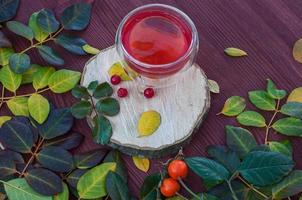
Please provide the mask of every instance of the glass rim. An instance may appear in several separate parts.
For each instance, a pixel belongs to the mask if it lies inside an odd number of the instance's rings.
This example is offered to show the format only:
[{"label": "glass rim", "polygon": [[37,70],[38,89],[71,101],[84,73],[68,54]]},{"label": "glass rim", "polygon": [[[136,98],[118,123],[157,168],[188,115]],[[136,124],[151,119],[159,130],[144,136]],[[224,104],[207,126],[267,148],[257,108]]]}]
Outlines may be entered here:
[{"label": "glass rim", "polygon": [[[156,3],[154,4],[149,4],[138,7],[131,11],[123,18],[118,27],[115,40],[117,47],[121,49],[126,57],[132,62],[144,68],[168,68],[183,61],[193,53],[195,47],[196,45],[198,49],[198,39],[197,30],[194,23],[193,22],[189,16],[179,9],[169,5]],[[125,24],[129,18],[138,12],[144,9],[148,8],[152,8],[153,7],[164,8],[175,12],[180,15],[180,17],[184,19],[189,28],[191,28],[191,42],[189,47],[186,51],[186,53],[176,60],[175,61],[163,64],[151,64],[143,62],[140,61],[132,56],[125,48],[122,42],[121,36],[122,30]]]}]

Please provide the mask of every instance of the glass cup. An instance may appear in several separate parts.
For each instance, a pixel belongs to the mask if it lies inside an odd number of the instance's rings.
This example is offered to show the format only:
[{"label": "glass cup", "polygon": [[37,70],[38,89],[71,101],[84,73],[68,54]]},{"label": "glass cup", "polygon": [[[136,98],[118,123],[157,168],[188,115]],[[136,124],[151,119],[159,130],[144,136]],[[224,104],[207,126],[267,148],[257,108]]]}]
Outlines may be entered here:
[{"label": "glass cup", "polygon": [[191,19],[184,13],[180,10],[172,6],[161,4],[148,4],[135,9],[126,15],[119,25],[116,36],[116,48],[119,55],[127,66],[123,66],[130,75],[136,74],[135,80],[139,81],[141,85],[158,88],[168,86],[172,84],[177,80],[176,76],[180,75],[192,66],[198,50],[199,43],[198,34],[195,26]]}]

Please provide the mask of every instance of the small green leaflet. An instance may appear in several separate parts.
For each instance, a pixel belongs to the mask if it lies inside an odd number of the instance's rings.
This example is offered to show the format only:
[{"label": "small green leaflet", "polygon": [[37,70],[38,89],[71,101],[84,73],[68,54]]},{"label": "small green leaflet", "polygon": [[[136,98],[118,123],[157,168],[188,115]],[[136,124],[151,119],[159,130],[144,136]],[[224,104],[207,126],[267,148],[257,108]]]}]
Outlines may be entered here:
[{"label": "small green leaflet", "polygon": [[217,82],[213,80],[209,79],[208,80],[208,84],[209,88],[212,93],[219,93],[220,92],[220,88]]},{"label": "small green leaflet", "polygon": [[297,118],[302,119],[302,103],[298,102],[289,102],[285,104],[281,107],[280,113],[281,112],[283,114],[293,117]]},{"label": "small green leaflet", "polygon": [[251,91],[248,93],[250,101],[258,108],[262,110],[270,111],[274,111],[276,106],[276,103],[274,99],[270,97],[266,91],[261,90],[257,90],[255,91]]},{"label": "small green leaflet", "polygon": [[23,53],[15,53],[11,55],[9,61],[9,65],[12,71],[18,74],[22,74],[23,73],[30,68],[30,58],[27,54]]},{"label": "small green leaflet", "polygon": [[34,34],[34,38],[39,42],[41,42],[45,40],[48,36],[49,34],[45,31],[38,25],[37,20],[38,12],[34,12],[34,14],[33,12],[29,19],[29,26],[32,30]]},{"label": "small green leaflet", "polygon": [[32,40],[34,38],[34,34],[31,28],[20,22],[16,21],[10,21],[6,23],[6,25],[8,29],[16,34],[21,36],[29,40]]},{"label": "small green leaflet", "polygon": [[232,47],[228,47],[230,48],[227,48],[223,51],[229,56],[234,57],[238,57],[247,56],[247,53],[244,51],[238,48]]},{"label": "small green leaflet", "polygon": [[91,113],[92,109],[91,104],[89,101],[83,100],[79,102],[78,102],[71,107],[71,112],[74,117],[78,119],[80,119],[84,118]]},{"label": "small green leaflet", "polygon": [[274,130],[282,134],[290,136],[297,136],[302,137],[302,120],[300,119],[295,118],[291,117],[286,117],[288,118],[284,118],[280,119],[273,124],[272,127]]},{"label": "small green leaflet", "polygon": [[89,45],[90,44],[84,44],[86,45],[82,46],[83,50],[87,53],[94,55],[98,54],[100,51],[100,50],[96,48]]},{"label": "small green leaflet", "polygon": [[219,114],[221,113],[227,116],[235,116],[239,114],[245,109],[246,105],[245,99],[239,96],[233,96],[229,98],[226,101],[222,110]]},{"label": "small green leaflet", "polygon": [[7,105],[11,112],[16,116],[29,116],[28,101],[28,97],[15,97],[7,101]]},{"label": "small green leaflet", "polygon": [[285,140],[283,141],[270,141],[268,144],[269,147],[271,151],[280,153],[286,156],[287,156],[292,159],[292,153],[293,151],[292,146],[289,140]]},{"label": "small green leaflet", "polygon": [[285,90],[278,90],[272,80],[268,79],[267,78],[268,83],[267,84],[267,91],[269,96],[275,99],[283,99],[286,95],[287,94]]},{"label": "small green leaflet", "polygon": [[33,86],[36,91],[45,87],[48,85],[48,81],[50,77],[55,71],[56,70],[52,67],[40,67],[42,68],[38,68],[36,72],[33,75]]},{"label": "small green leaflet", "polygon": [[51,91],[55,93],[63,93],[68,91],[75,87],[79,80],[80,80],[81,74],[80,72],[63,69],[55,72],[51,75],[48,81],[48,85]]},{"label": "small green leaflet", "polygon": [[151,200],[156,199],[157,195],[157,189],[161,180],[161,174],[157,173],[149,175],[145,178],[140,190],[140,198],[143,200]]},{"label": "small green leaflet", "polygon": [[247,111],[243,112],[237,116],[237,121],[241,124],[246,126],[261,127],[265,127],[266,125],[265,119],[260,113],[253,111]]},{"label": "small green leaflet", "polygon": [[28,107],[30,115],[40,124],[42,124],[47,118],[50,111],[50,105],[47,99],[41,95],[36,93],[32,95],[31,95],[28,100]]}]

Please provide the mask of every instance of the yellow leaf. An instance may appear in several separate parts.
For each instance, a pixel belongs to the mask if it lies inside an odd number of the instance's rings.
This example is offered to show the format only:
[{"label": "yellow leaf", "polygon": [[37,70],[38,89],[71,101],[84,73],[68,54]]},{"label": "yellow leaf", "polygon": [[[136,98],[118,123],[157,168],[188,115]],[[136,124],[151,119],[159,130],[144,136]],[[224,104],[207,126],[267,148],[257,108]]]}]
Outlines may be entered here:
[{"label": "yellow leaf", "polygon": [[293,56],[296,61],[302,63],[302,39],[300,39],[294,44],[293,51]]},{"label": "yellow leaf", "polygon": [[298,102],[302,103],[302,87],[301,87],[294,89],[290,94],[288,97],[287,102]]},{"label": "yellow leaf", "polygon": [[110,77],[114,75],[116,75],[120,76],[123,81],[128,81],[132,80],[130,76],[127,74],[125,70],[122,66],[120,62],[117,62],[115,63],[109,68],[108,73]]},{"label": "yellow leaf", "polygon": [[230,48],[226,48],[224,51],[226,54],[232,57],[238,57],[247,56],[247,53],[244,51],[240,49],[232,47],[228,47]]},{"label": "yellow leaf", "polygon": [[11,120],[11,117],[9,116],[0,116],[0,127],[7,121]]},{"label": "yellow leaf", "polygon": [[28,103],[28,97],[15,97],[7,101],[7,105],[10,111],[16,116],[29,116]]},{"label": "yellow leaf", "polygon": [[148,136],[155,132],[157,130],[161,123],[161,117],[159,113],[155,111],[151,110],[142,113],[138,122],[138,131],[140,136]]},{"label": "yellow leaf", "polygon": [[132,158],[134,163],[137,168],[144,172],[147,172],[149,170],[150,166],[150,160],[146,158],[137,156],[133,156]]}]

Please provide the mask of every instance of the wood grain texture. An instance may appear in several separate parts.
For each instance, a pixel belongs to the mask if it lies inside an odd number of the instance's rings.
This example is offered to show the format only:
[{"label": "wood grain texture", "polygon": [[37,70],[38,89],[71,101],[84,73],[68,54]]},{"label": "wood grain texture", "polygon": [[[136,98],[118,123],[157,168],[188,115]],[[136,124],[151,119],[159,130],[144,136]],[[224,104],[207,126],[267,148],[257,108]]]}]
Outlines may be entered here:
[{"label": "wood grain texture", "polygon": [[[292,48],[295,41],[302,37],[302,0],[234,0],[228,1],[208,0],[98,0],[94,2],[92,20],[86,31],[77,33],[88,42],[101,49],[111,46],[114,42],[115,32],[120,21],[128,12],[137,7],[149,3],[164,3],[172,5],[186,12],[193,19],[199,33],[200,47],[196,62],[200,65],[210,79],[216,80],[221,88],[221,93],[212,95],[211,109],[203,125],[196,134],[190,145],[184,149],[184,153],[189,156],[196,155],[205,155],[205,147],[212,144],[223,144],[225,140],[224,126],[228,124],[237,125],[235,119],[216,115],[221,109],[226,99],[232,95],[238,95],[247,98],[247,91],[261,88],[265,88],[265,79],[270,78],[277,83],[278,87],[289,90],[302,85],[302,65],[292,59]],[[21,0],[21,5],[16,19],[26,23],[31,13],[45,7],[54,9],[58,15],[69,4],[76,1],[66,0],[37,0],[33,1]],[[131,193],[138,197],[139,189],[146,174],[136,169],[130,157],[124,156],[129,176],[129,185]],[[76,70],[82,71],[85,63],[89,58],[88,56],[81,57],[71,55],[58,47],[60,55],[64,57],[66,63],[64,67]],[[90,134],[90,130],[85,120],[78,120],[73,129],[83,133],[87,138],[78,151],[86,151],[100,146],[93,143]],[[47,97],[60,107],[69,106],[76,101],[70,94],[58,95],[47,93]],[[300,138],[290,138],[294,147],[294,158],[297,163],[297,168],[302,169],[302,142]],[[224,48],[231,46],[238,47],[248,52],[249,56],[236,59],[228,57],[223,53]],[[19,51],[29,46],[28,42],[9,32],[8,36]],[[190,178],[186,180],[195,192],[201,191],[201,180],[196,176],[190,173]],[[259,143],[264,141],[264,133],[262,129],[250,128]],[[31,53],[33,63],[45,64],[34,49]],[[159,169],[158,160],[153,160],[149,174]],[[280,139],[285,137],[272,133],[269,139]],[[33,91],[30,87],[20,90],[20,94]],[[7,110],[1,109],[0,115],[9,114]],[[264,116],[269,119],[271,112]],[[254,109],[249,103],[248,108]]]},{"label": "wood grain texture", "polygon": [[[118,149],[125,154],[139,156],[145,156],[151,158],[157,158],[176,153],[190,141],[193,135],[201,124],[210,107],[210,95],[207,82],[207,78],[201,68],[196,64],[185,71],[163,80],[161,84],[176,83],[167,87],[162,86],[156,92],[156,96],[151,99],[146,99],[143,95],[138,87],[143,85],[139,78],[129,81],[124,81],[116,87],[113,87],[114,91],[113,97],[118,99],[120,104],[120,113],[113,117],[108,117],[111,122],[113,129],[113,134],[110,140],[109,146]],[[121,59],[116,50],[115,45],[102,51],[96,56],[87,62],[82,74],[81,85],[88,87],[89,83],[96,80],[100,83],[105,82],[110,82],[108,71],[113,64],[120,61]],[[155,110],[161,114],[161,124],[157,130],[151,135],[146,137],[140,137],[137,128],[138,121],[141,114],[150,110]],[[119,98],[116,93],[118,87],[126,87],[130,94],[125,98]],[[88,118],[89,124],[93,124],[91,119],[96,115],[92,112],[92,116]]]}]

